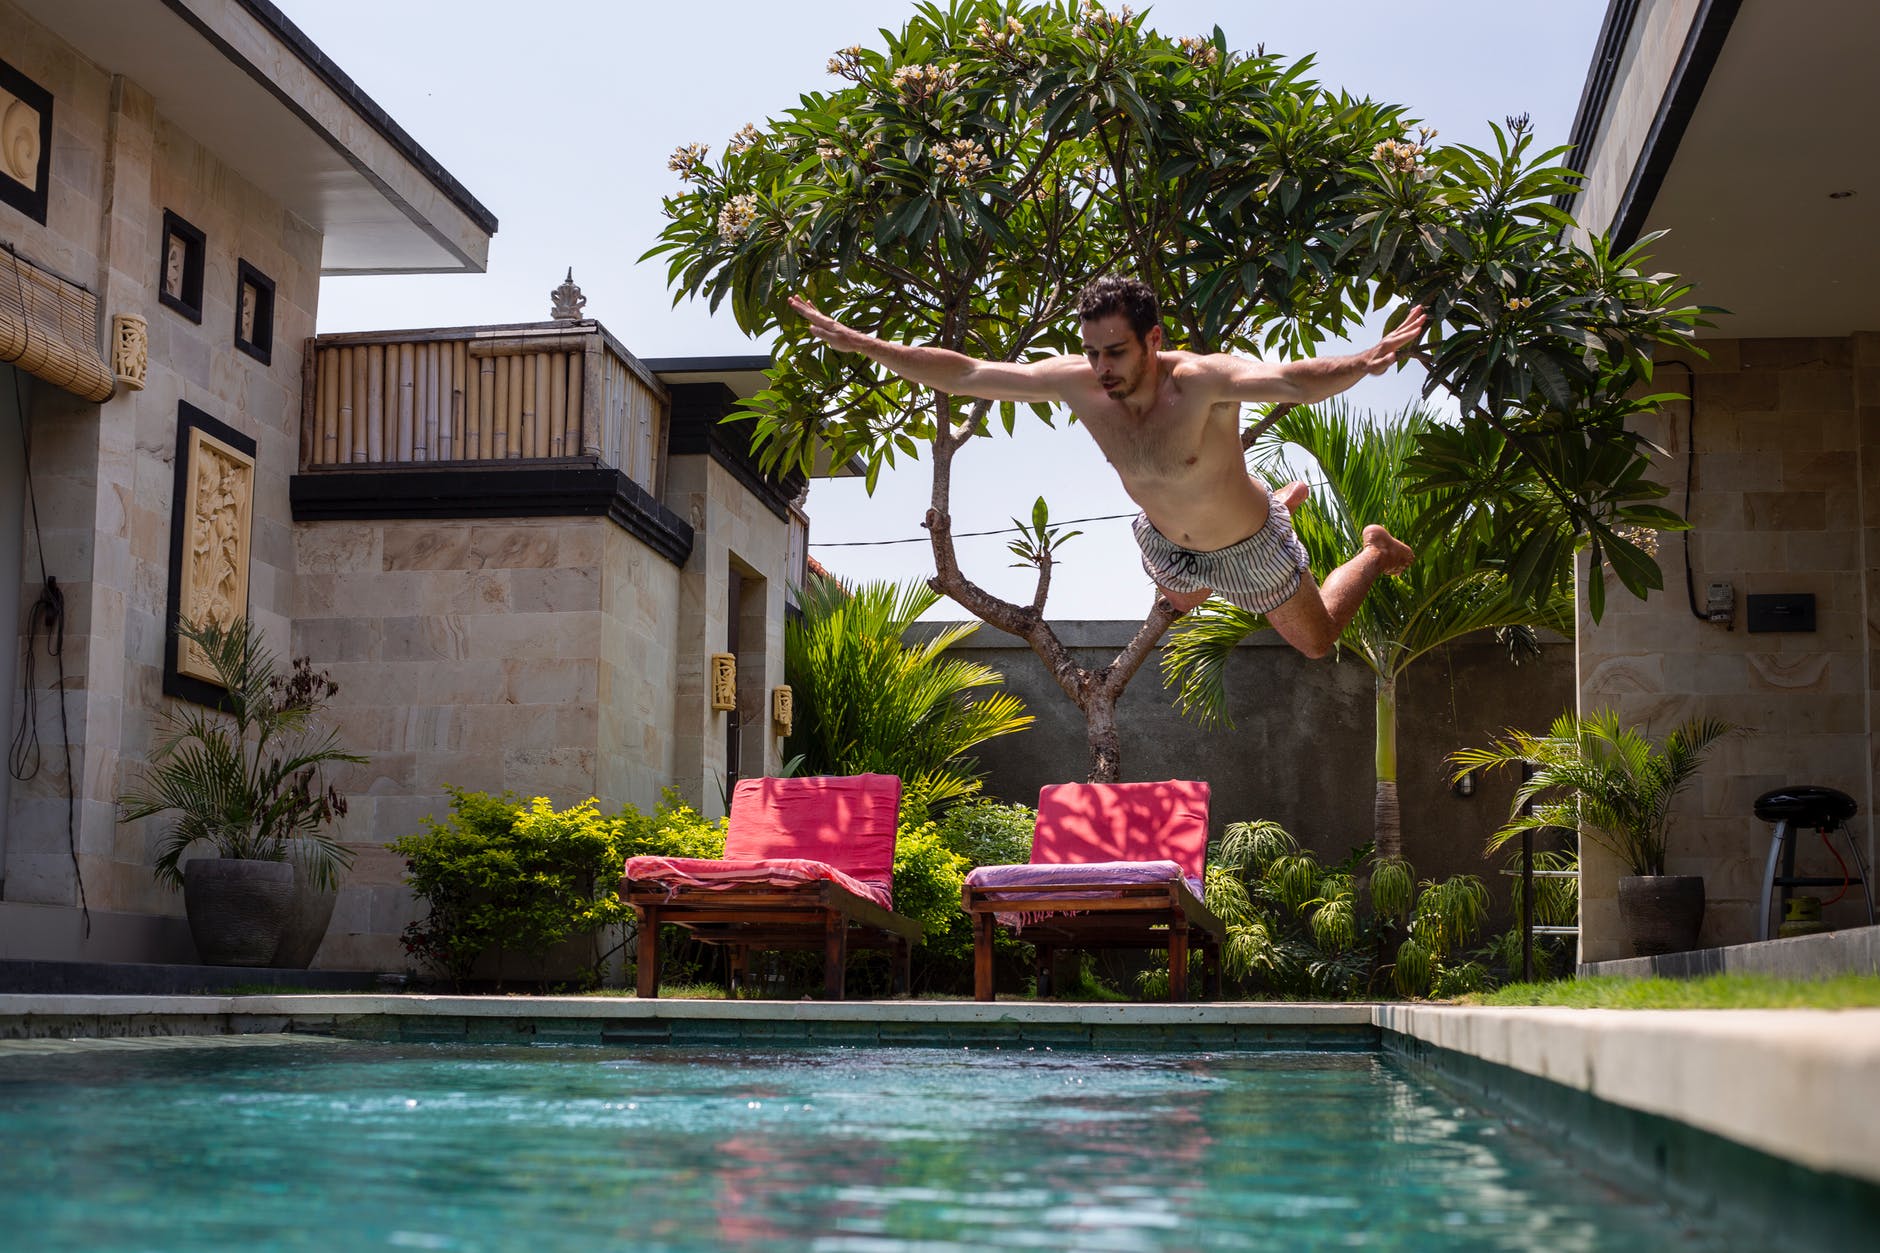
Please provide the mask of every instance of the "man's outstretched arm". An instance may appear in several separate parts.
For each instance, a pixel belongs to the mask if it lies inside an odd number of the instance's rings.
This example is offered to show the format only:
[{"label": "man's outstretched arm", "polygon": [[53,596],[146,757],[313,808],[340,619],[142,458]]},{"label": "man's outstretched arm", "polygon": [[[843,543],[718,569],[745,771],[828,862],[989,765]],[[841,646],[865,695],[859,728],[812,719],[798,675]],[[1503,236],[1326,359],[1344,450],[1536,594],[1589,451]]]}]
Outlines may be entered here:
[{"label": "man's outstretched arm", "polygon": [[1345,356],[1322,357],[1270,364],[1220,353],[1197,359],[1197,369],[1217,388],[1220,399],[1253,402],[1313,404],[1345,391],[1364,377],[1380,374],[1398,362],[1403,353],[1421,337],[1428,322],[1421,306],[1416,306],[1396,329],[1369,350]]},{"label": "man's outstretched arm", "polygon": [[851,328],[827,316],[799,297],[790,297],[790,306],[807,321],[813,334],[834,348],[867,356],[903,378],[950,395],[962,395],[998,401],[1029,402],[1052,402],[1064,399],[1061,383],[1070,367],[1088,369],[1079,359],[1060,357],[1029,363],[988,362],[942,348],[887,342]]}]

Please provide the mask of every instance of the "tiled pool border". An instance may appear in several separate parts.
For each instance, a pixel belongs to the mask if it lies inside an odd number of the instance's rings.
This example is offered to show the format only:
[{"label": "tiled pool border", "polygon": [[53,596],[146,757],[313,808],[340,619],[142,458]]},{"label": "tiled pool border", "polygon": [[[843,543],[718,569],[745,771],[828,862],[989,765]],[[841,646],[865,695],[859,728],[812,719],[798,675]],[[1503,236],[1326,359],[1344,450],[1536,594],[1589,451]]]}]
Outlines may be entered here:
[{"label": "tiled pool border", "polygon": [[980,1003],[935,1001],[833,1002],[642,1000],[627,998],[571,998],[338,995],[224,997],[0,996],[0,1039],[119,1035],[306,1033],[383,1041],[653,1045],[658,1044],[788,1046],[1022,1046],[1120,1051],[1269,1049],[1280,1048],[1374,1050],[1380,1041],[1370,1005]]},{"label": "tiled pool border", "polygon": [[1851,1249],[1870,1246],[1880,1225],[1880,1185],[1845,1172],[1851,1161],[1836,1169],[1817,1170],[1675,1119],[1616,1104],[1578,1088],[1401,1034],[1385,1032],[1381,1049],[1421,1078],[1475,1106],[1498,1111],[1514,1128],[1591,1174],[1632,1195],[1661,1198],[1672,1210],[1712,1229],[1735,1233],[1730,1246],[1788,1250]]}]

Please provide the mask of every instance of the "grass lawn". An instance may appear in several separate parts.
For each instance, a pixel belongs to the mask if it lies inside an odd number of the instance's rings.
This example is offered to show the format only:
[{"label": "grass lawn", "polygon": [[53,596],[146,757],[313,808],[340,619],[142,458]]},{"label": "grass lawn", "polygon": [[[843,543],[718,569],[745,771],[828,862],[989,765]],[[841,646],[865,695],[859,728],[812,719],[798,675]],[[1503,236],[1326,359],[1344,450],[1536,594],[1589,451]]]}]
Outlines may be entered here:
[{"label": "grass lawn", "polygon": [[1813,981],[1751,974],[1724,974],[1691,979],[1641,978],[1598,976],[1543,983],[1512,984],[1493,991],[1461,998],[1461,1003],[1491,1006],[1554,1006],[1617,1009],[1657,1009],[1842,1008],[1880,1007],[1880,975],[1847,974]]}]

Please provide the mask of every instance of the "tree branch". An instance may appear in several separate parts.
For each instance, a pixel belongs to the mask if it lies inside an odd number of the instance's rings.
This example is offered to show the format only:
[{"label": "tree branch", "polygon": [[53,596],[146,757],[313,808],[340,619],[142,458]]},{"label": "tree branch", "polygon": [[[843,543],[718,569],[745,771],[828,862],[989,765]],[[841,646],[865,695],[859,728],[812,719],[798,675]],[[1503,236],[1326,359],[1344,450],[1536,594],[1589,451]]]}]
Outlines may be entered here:
[{"label": "tree branch", "polygon": [[1249,450],[1261,435],[1271,428],[1296,407],[1294,403],[1285,403],[1274,407],[1265,418],[1247,427],[1242,433],[1240,442],[1243,452]]},{"label": "tree branch", "polygon": [[1180,616],[1165,597],[1158,595],[1142,625],[1126,646],[1099,674],[1103,686],[1115,700],[1120,698],[1125,688],[1146,660],[1169,627]]}]

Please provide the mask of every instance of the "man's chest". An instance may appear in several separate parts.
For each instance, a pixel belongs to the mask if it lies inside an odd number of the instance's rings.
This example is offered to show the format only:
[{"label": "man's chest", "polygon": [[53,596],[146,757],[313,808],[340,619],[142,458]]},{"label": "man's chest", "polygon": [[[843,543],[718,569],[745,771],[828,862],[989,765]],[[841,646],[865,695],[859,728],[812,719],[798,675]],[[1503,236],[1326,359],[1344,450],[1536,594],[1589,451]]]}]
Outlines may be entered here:
[{"label": "man's chest", "polygon": [[1079,416],[1111,464],[1128,479],[1180,480],[1201,472],[1207,451],[1219,433],[1212,428],[1224,422],[1230,430],[1237,418],[1238,406],[1183,404],[1179,402],[1158,405],[1138,418],[1117,406],[1100,413]]}]

